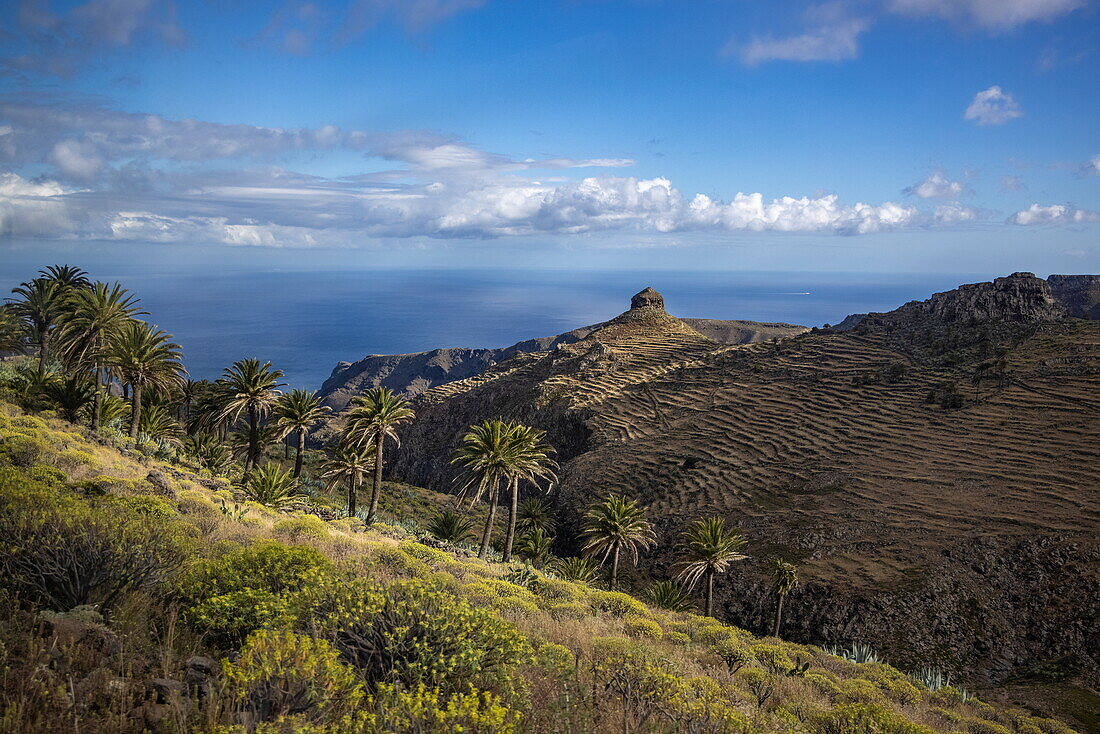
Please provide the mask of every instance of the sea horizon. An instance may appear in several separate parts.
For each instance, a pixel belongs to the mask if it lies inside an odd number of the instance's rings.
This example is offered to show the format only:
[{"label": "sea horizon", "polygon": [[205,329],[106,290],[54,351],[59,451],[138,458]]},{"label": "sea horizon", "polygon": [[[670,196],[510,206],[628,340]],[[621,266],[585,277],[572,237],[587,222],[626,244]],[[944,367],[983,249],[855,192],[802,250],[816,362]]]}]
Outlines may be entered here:
[{"label": "sea horizon", "polygon": [[[288,387],[318,389],[339,362],[353,362],[371,354],[401,354],[443,348],[497,348],[530,338],[549,336],[610,319],[627,309],[631,295],[649,286],[663,293],[669,313],[680,317],[793,323],[812,327],[837,323],[850,313],[887,310],[967,282],[986,280],[996,275],[968,273],[863,273],[596,269],[579,271],[556,269],[429,269],[395,268],[309,271],[305,270],[134,272],[120,266],[94,269],[93,278],[120,281],[140,298],[146,319],[172,334],[183,350],[191,379],[216,379],[233,360],[255,356],[283,370]],[[0,269],[0,284],[6,293],[35,270],[6,268]]]}]

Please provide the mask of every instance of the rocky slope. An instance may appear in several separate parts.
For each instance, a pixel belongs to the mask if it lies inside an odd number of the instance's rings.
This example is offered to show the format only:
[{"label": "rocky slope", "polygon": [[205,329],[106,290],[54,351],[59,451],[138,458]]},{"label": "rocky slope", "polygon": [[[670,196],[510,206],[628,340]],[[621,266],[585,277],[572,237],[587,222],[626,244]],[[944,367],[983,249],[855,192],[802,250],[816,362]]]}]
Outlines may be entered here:
[{"label": "rocky slope", "polygon": [[1050,275],[1047,280],[1054,298],[1067,309],[1071,316],[1079,318],[1100,319],[1100,275]]},{"label": "rocky slope", "polygon": [[641,566],[667,577],[676,560],[675,539],[689,521],[711,513],[727,517],[749,537],[751,559],[723,578],[718,588],[721,616],[760,632],[765,629],[767,583],[762,571],[766,559],[779,555],[799,564],[804,584],[791,595],[788,633],[797,640],[846,643],[866,639],[893,660],[910,665],[937,663],[974,677],[999,680],[1031,666],[1050,663],[1097,681],[1100,515],[1100,322],[1069,319],[1045,282],[1025,273],[965,287],[866,318],[849,333],[808,333],[773,344],[719,345],[665,312],[658,294],[642,292],[628,311],[578,340],[547,352],[520,354],[473,377],[429,390],[417,400],[417,422],[404,432],[392,472],[405,481],[445,489],[452,483],[447,459],[464,427],[477,420],[500,415],[546,429],[563,465],[557,496],[561,551],[574,549],[582,510],[611,491],[644,501],[659,530],[661,544]]},{"label": "rocky slope", "polygon": [[[325,404],[337,411],[343,410],[354,396],[372,387],[382,386],[411,395],[417,395],[430,388],[478,375],[487,369],[520,353],[540,353],[582,340],[607,324],[603,323],[576,329],[559,335],[525,340],[504,348],[445,348],[401,355],[370,355],[354,363],[340,362],[318,392]],[[808,331],[807,327],[783,323],[703,319],[681,319],[684,323],[714,341],[726,344],[744,344],[791,336]]]}]

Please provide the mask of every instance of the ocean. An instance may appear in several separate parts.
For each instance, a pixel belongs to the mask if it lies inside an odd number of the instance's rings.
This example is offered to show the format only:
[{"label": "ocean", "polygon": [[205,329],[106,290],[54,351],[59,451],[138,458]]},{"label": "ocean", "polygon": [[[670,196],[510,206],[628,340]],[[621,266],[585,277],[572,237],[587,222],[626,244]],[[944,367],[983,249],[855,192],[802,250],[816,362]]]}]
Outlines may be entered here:
[{"label": "ocean", "polygon": [[[258,357],[283,370],[289,386],[317,389],[339,361],[354,361],[368,354],[404,353],[443,347],[498,347],[607,320],[627,309],[631,295],[649,285],[664,295],[669,313],[684,317],[787,322],[812,326],[840,322],[848,313],[886,310],[962,283],[989,279],[984,275],[661,271],[467,270],[384,270],[224,272],[143,272],[128,268],[115,274],[95,268],[93,276],[106,280],[118,279],[138,295],[151,321],[172,334],[184,348],[187,368],[193,379],[218,377],[224,367],[239,358]],[[0,286],[6,291],[34,274],[0,266]]]}]

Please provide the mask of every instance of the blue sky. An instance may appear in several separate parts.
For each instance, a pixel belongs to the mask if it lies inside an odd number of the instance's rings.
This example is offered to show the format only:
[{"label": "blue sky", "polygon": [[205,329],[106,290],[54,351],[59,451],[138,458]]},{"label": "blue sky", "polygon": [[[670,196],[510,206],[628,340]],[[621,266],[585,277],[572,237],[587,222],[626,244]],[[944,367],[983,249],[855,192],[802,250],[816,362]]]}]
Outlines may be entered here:
[{"label": "blue sky", "polygon": [[7,0],[0,19],[0,253],[79,253],[81,262],[165,246],[208,262],[223,247],[254,247],[257,262],[281,247],[280,261],[376,263],[399,266],[569,265],[949,272],[1095,272],[1100,270],[1100,4],[1089,0],[831,0],[827,2],[616,0],[387,0],[169,3],[165,0],[96,0],[74,3]]}]

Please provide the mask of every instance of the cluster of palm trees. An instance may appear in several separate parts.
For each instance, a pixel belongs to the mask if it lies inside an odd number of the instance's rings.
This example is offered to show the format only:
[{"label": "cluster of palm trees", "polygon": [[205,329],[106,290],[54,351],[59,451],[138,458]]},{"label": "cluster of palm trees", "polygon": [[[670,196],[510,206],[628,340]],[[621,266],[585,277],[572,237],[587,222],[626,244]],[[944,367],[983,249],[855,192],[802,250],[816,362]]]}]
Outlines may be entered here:
[{"label": "cluster of palm trees", "polygon": [[[51,399],[73,423],[86,416],[92,429],[129,419],[129,435],[171,444],[214,473],[225,473],[236,459],[242,462],[240,485],[249,498],[270,506],[286,505],[298,498],[308,433],[330,412],[313,391],[282,391],[284,372],[255,358],[236,361],[215,381],[186,379],[180,348],[167,333],[139,319],[139,300],[119,285],[92,281],[80,268],[56,264],[17,288],[0,310],[0,351],[37,350],[37,367],[28,386]],[[559,471],[544,432],[517,422],[493,418],[470,426],[452,457],[459,481],[454,507],[441,511],[431,522],[428,531],[442,539],[462,542],[471,536],[474,523],[467,513],[481,501],[488,506],[477,555],[488,557],[502,492],[507,495],[507,518],[501,558],[508,563],[517,554],[539,568],[552,559],[554,512],[547,498]],[[386,444],[399,445],[398,429],[416,418],[409,401],[386,388],[377,386],[354,398],[318,472],[331,490],[346,489],[348,515],[356,518],[358,497],[366,477],[373,479],[364,520],[369,524],[378,518]],[[581,529],[582,557],[558,559],[553,567],[561,577],[590,583],[606,569],[611,590],[618,589],[621,562],[637,564],[640,552],[656,546],[658,536],[637,500],[613,494],[588,509]],[[682,534],[677,579],[653,583],[644,594],[651,603],[675,610],[692,608],[691,591],[702,584],[705,615],[712,616],[715,578],[743,559],[745,540],[719,517],[696,520]],[[784,599],[798,582],[795,566],[776,558],[768,568],[777,599],[772,634],[780,631]],[[264,460],[272,445],[293,435],[294,469],[284,469],[279,460]],[[535,492],[521,503],[521,494]]]},{"label": "cluster of palm trees", "polygon": [[169,334],[135,317],[147,314],[139,309],[138,299],[116,283],[92,282],[83,270],[67,265],[55,265],[41,271],[35,278],[13,289],[14,297],[7,299],[0,322],[0,344],[15,352],[32,346],[37,352],[37,371],[28,378],[27,390],[52,398],[69,418],[76,419],[86,412],[92,429],[97,431],[106,419],[120,417],[124,410],[111,391],[117,386],[129,401],[129,434],[136,439],[144,429],[164,429],[165,412],[159,406],[143,413],[144,401],[168,398],[186,380],[180,349]]}]

